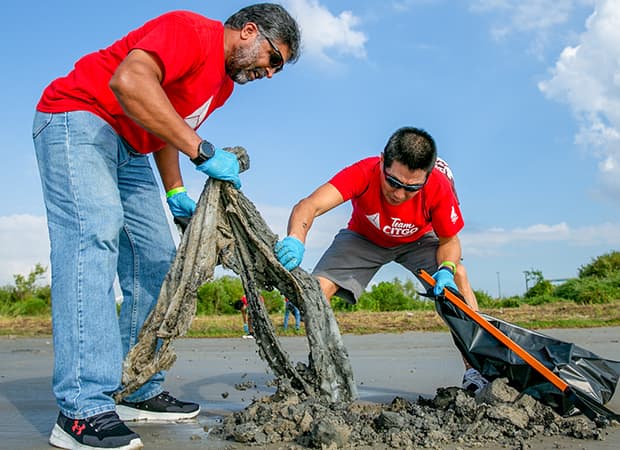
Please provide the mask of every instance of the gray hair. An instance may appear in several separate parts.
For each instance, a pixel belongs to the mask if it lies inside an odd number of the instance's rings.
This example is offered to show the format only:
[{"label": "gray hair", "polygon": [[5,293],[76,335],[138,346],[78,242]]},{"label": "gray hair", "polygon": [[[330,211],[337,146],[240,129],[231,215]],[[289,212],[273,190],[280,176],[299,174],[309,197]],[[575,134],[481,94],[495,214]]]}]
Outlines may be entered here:
[{"label": "gray hair", "polygon": [[292,64],[298,60],[300,53],[301,32],[297,23],[287,11],[281,5],[270,3],[262,3],[244,7],[226,20],[225,26],[234,29],[241,29],[246,23],[251,22],[256,24],[262,34],[271,39],[287,45],[290,51],[290,56],[287,62]]}]

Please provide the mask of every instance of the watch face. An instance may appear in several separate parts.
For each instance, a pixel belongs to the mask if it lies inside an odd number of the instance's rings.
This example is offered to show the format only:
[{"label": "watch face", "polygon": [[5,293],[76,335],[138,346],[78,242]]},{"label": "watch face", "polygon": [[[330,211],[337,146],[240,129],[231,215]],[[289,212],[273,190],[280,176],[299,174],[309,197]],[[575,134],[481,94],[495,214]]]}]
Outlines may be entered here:
[{"label": "watch face", "polygon": [[209,142],[205,140],[204,140],[200,143],[199,150],[200,156],[201,156],[207,159],[213,157],[215,153],[215,149],[213,145]]},{"label": "watch face", "polygon": [[205,162],[215,155],[215,147],[209,142],[203,139],[198,147],[198,156],[190,160],[197,166]]}]

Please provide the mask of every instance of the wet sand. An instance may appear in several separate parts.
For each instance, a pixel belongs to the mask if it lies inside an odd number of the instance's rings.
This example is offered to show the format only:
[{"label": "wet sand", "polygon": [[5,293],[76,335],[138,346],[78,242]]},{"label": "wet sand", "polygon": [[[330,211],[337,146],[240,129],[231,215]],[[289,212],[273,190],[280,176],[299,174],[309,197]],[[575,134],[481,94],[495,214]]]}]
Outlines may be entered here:
[{"label": "wet sand", "polygon": [[[267,365],[259,358],[255,341],[240,339],[180,339],[174,342],[179,358],[168,374],[165,388],[179,398],[199,402],[202,410],[197,420],[186,423],[168,424],[137,423],[129,425],[140,434],[146,449],[264,449],[295,448],[293,444],[284,443],[267,447],[248,446],[215,438],[206,431],[224,416],[243,408],[255,398],[274,393],[270,383],[273,377]],[[388,334],[342,337],[349,351],[361,401],[387,403],[397,396],[415,400],[420,396],[433,397],[438,387],[459,386],[464,366],[447,332],[429,333],[411,332],[400,334]],[[0,339],[0,448],[15,449],[49,449],[48,437],[57,415],[57,410],[51,390],[51,375],[53,364],[53,351],[50,339]],[[576,344],[609,359],[620,360],[620,327],[588,329],[542,330],[545,334]],[[620,448],[620,425],[605,429],[605,440],[599,441],[572,439],[563,437],[535,438],[526,443],[534,450],[569,448],[600,450]],[[306,361],[308,352],[306,338],[300,336],[280,339],[293,361]],[[616,394],[607,406],[620,413],[620,394]],[[457,444],[445,448],[467,448]]]}]

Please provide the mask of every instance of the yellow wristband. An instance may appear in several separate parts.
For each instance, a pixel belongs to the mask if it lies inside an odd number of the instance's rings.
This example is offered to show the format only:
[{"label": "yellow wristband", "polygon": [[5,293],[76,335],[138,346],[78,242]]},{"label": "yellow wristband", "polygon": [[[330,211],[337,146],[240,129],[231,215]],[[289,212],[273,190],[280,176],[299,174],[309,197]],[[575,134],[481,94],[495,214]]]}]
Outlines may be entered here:
[{"label": "yellow wristband", "polygon": [[169,198],[181,192],[187,192],[186,188],[184,186],[180,186],[172,189],[166,192],[166,197]]},{"label": "yellow wristband", "polygon": [[453,274],[455,274],[456,270],[456,264],[450,261],[443,261],[439,266],[439,268],[446,267],[451,269]]}]

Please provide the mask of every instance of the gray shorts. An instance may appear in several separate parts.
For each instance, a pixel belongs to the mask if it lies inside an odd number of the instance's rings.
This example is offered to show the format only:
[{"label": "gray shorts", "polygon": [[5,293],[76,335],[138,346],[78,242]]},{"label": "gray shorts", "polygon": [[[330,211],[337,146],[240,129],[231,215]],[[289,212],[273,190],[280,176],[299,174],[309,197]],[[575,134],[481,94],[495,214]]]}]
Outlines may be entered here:
[{"label": "gray shorts", "polygon": [[334,238],[333,242],[320,259],[313,271],[313,275],[328,279],[338,286],[337,296],[352,304],[356,303],[368,284],[379,269],[388,263],[393,261],[401,265],[416,275],[419,269],[423,269],[432,274],[437,270],[436,252],[439,245],[439,241],[434,232],[429,232],[416,241],[398,246],[389,248],[378,246],[360,235],[347,229],[342,229]]}]

